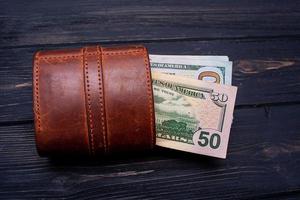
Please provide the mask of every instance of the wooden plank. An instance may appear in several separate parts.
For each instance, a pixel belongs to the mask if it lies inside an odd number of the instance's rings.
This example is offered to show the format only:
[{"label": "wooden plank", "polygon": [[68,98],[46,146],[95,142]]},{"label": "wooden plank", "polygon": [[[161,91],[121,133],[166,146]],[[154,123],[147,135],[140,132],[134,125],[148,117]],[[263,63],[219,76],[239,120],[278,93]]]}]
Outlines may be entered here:
[{"label": "wooden plank", "polygon": [[[299,53],[300,2],[289,0],[275,3],[269,0],[263,2],[242,0],[238,2],[231,0],[222,2],[215,0],[159,1],[155,2],[135,0],[97,1],[77,1],[62,0],[58,4],[45,1],[20,3],[11,1],[0,1],[0,89],[0,199],[39,199],[44,198],[59,199],[91,199],[95,198],[116,199],[133,199],[183,198],[192,199],[299,199],[300,194],[299,167],[300,142],[299,131],[300,64]],[[164,149],[158,149],[150,154],[93,161],[80,159],[76,160],[52,160],[38,157],[35,150],[32,116],[31,65],[33,52],[40,49],[75,47],[96,43],[106,44],[119,43],[145,43],[151,53],[170,54],[196,54],[229,55],[234,62],[233,84],[239,86],[237,102],[231,136],[228,159],[221,160]]]},{"label": "wooden plank", "polygon": [[[251,40],[242,42],[238,40],[230,41],[202,41],[145,43],[151,53],[169,54],[218,55],[228,55],[234,61],[233,74],[233,84],[239,87],[236,105],[240,106],[247,105],[253,105],[275,103],[292,103],[300,101],[300,58],[298,53],[300,50],[300,40],[293,40],[289,39],[281,40],[274,40]],[[32,55],[39,48],[34,47],[30,48],[17,48],[0,50],[0,113],[0,122],[32,120]],[[67,48],[64,46],[55,46],[54,48]],[[79,46],[70,46],[74,48]],[[49,47],[44,48],[49,49]]]},{"label": "wooden plank", "polygon": [[279,38],[288,36],[299,38],[299,28],[300,6],[299,1],[294,0],[278,1],[274,2],[270,0],[264,1],[254,0],[250,1],[246,0],[237,1],[229,0],[225,1],[211,0],[199,1],[195,0],[181,1],[166,0],[153,2],[133,0],[101,1],[96,0],[86,1],[76,1],[64,0],[57,3],[43,1],[22,3],[11,1],[1,1],[0,5],[1,9],[0,14],[1,18],[0,47],[22,46],[27,45],[63,44],[106,42],[130,42],[171,40],[175,41],[197,39],[205,40],[210,39],[243,38],[270,37]]},{"label": "wooden plank", "polygon": [[228,158],[225,160],[212,158],[164,149],[158,149],[153,153],[146,155],[122,157],[95,161],[78,159],[74,160],[50,160],[38,157],[35,150],[34,137],[32,124],[24,124],[0,127],[0,197],[4,199],[39,199],[43,198],[80,199],[102,198],[109,199],[140,199],[148,197],[150,199],[166,198],[203,199],[257,199],[261,198],[270,199],[275,198],[286,199],[299,197],[300,191],[300,148],[299,119],[300,105],[289,105],[287,106],[275,106],[256,108],[247,108],[236,110],[231,135]]}]

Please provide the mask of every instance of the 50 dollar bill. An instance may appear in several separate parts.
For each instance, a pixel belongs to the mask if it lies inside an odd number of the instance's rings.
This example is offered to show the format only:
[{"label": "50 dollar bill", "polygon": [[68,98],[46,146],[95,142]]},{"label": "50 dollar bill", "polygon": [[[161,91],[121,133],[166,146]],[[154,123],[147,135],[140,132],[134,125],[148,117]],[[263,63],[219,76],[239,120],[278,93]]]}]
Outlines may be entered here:
[{"label": "50 dollar bill", "polygon": [[189,78],[207,81],[216,83],[223,84],[231,85],[232,79],[232,62],[228,60],[228,56],[201,56],[163,55],[149,55],[150,61],[151,71],[156,72],[166,73],[166,74],[182,76]]},{"label": "50 dollar bill", "polygon": [[154,98],[156,125],[156,145],[179,150],[221,158],[226,158],[230,129],[233,117],[233,113],[237,89],[237,87],[217,84],[198,80],[152,72],[152,82]]}]

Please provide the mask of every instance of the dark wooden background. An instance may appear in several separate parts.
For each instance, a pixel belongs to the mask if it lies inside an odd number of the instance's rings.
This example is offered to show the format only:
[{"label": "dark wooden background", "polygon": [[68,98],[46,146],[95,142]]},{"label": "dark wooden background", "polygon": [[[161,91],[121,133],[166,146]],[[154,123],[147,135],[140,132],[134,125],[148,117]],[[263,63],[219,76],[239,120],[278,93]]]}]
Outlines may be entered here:
[{"label": "dark wooden background", "polygon": [[[7,1],[0,1],[0,198],[5,199],[144,199],[300,199],[300,2],[288,0],[280,1],[238,0],[200,0],[178,0],[146,1],[142,0],[88,1],[66,0],[54,1]],[[35,50],[78,47],[95,43],[100,44],[116,44],[141,43],[147,46],[151,53],[164,54],[211,55],[227,55],[234,61],[233,74],[233,84],[239,87],[227,159],[223,160],[158,148],[150,154],[119,157],[94,161],[81,159],[51,160],[39,157],[35,148],[32,105],[32,57]]]}]

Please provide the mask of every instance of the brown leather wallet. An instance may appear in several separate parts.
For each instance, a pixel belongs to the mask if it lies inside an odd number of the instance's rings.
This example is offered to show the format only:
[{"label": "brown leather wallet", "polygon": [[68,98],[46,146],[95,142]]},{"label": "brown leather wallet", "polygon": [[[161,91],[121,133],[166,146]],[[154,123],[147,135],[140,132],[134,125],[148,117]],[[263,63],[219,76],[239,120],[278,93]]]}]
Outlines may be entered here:
[{"label": "brown leather wallet", "polygon": [[39,154],[43,156],[68,154],[77,155],[89,155],[93,156],[102,155],[118,152],[147,150],[152,149],[155,143],[155,129],[152,86],[148,55],[146,48],[141,46],[108,47],[91,46],[77,49],[42,51],[37,52],[34,57],[33,78],[34,119],[35,123],[36,143]]}]

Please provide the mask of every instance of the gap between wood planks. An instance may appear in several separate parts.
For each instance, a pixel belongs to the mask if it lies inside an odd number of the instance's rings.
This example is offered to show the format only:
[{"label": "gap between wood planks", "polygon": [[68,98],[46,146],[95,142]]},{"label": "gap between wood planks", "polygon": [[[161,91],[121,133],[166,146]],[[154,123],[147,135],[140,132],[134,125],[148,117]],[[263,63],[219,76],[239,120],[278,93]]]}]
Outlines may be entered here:
[{"label": "gap between wood planks", "polygon": [[211,38],[207,37],[183,37],[165,38],[143,39],[123,40],[125,39],[119,40],[104,40],[97,42],[98,41],[86,42],[76,42],[53,44],[44,44],[39,45],[37,44],[27,45],[7,46],[0,46],[1,51],[2,50],[8,49],[31,48],[37,48],[66,47],[70,47],[87,45],[104,44],[102,45],[123,44],[127,44],[144,43],[144,44],[156,42],[163,42],[161,43],[170,42],[189,42],[193,41],[197,42],[222,41],[252,41],[250,40],[261,41],[278,39],[299,40],[300,40],[300,35],[298,34],[288,34],[284,35],[280,35],[260,36],[252,36],[230,37],[215,37]]}]

